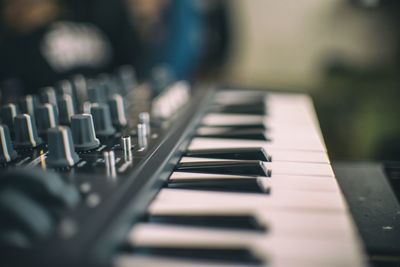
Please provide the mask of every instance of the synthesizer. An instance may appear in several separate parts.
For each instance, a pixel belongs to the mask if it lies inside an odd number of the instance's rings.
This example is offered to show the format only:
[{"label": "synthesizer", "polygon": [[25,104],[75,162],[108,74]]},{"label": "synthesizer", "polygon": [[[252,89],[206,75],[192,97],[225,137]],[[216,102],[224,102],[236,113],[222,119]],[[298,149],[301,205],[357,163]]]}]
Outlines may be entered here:
[{"label": "synthesizer", "polygon": [[8,266],[110,266],[115,267],[150,266],[366,266],[364,249],[332,169],[311,99],[306,95],[220,86],[192,86],[186,81],[136,83],[133,70],[127,66],[117,72],[89,79],[79,75],[42,89],[38,95],[27,95],[14,102],[4,103],[1,109],[0,142],[0,241],[2,261]]}]

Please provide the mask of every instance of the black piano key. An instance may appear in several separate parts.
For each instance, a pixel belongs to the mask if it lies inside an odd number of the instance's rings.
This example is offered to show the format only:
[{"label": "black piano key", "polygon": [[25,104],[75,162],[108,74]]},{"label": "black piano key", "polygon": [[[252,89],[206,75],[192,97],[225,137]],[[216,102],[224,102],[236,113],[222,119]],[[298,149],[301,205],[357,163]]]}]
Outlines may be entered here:
[{"label": "black piano key", "polygon": [[242,114],[246,114],[263,115],[267,114],[267,109],[266,111],[265,105],[226,105],[222,106],[216,106],[210,109],[214,112],[223,113]]},{"label": "black piano key", "polygon": [[187,162],[179,163],[176,170],[186,172],[206,173],[223,174],[241,175],[256,176],[270,176],[272,172],[265,167],[262,161],[252,160],[246,161],[217,161],[195,162]]},{"label": "black piano key", "polygon": [[207,149],[191,150],[186,152],[185,156],[189,157],[212,158],[222,159],[243,160],[250,160],[271,161],[271,156],[267,154],[263,147],[256,147],[254,148],[234,148],[212,149]]},{"label": "black piano key", "polygon": [[238,139],[246,139],[259,140],[263,140],[267,141],[269,140],[266,135],[265,129],[259,128],[260,129],[255,128],[251,129],[244,128],[241,128],[237,129],[231,129],[217,133],[209,133],[205,132],[198,135],[204,137],[215,137],[219,138]]},{"label": "black piano key", "polygon": [[175,258],[187,259],[194,260],[203,260],[216,262],[220,262],[226,264],[244,264],[252,266],[260,266],[266,264],[262,260],[253,254],[249,249],[245,248],[193,248],[189,247],[185,248],[181,247],[134,247],[133,251],[133,255],[159,256]]},{"label": "black piano key", "polygon": [[209,127],[225,127],[223,128],[229,127],[233,129],[231,130],[238,130],[247,129],[245,130],[259,129],[268,130],[268,128],[264,123],[260,122],[261,123],[247,124],[231,124],[217,125],[201,124],[202,126]]},{"label": "black piano key", "polygon": [[148,223],[158,223],[178,225],[186,226],[205,227],[234,230],[241,230],[261,232],[264,232],[268,229],[263,225],[259,224],[255,217],[251,215],[198,215],[200,216],[192,215],[153,215],[148,217]]},{"label": "black piano key", "polygon": [[249,193],[266,193],[259,184],[256,179],[250,179],[235,179],[227,180],[229,179],[219,180],[214,180],[188,181],[184,182],[180,181],[172,181],[167,184],[167,188],[184,189],[200,190],[217,191],[226,192]]}]

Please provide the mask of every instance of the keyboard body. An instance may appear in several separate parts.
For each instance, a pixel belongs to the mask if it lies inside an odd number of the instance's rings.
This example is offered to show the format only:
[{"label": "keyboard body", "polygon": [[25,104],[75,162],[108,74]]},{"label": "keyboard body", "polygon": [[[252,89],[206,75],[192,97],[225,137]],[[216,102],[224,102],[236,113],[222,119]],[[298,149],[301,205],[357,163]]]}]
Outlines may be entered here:
[{"label": "keyboard body", "polygon": [[[80,162],[71,169],[55,170],[81,191],[81,203],[64,214],[55,233],[28,250],[3,250],[3,255],[16,264],[29,265],[33,262],[48,266],[205,266],[353,266],[367,266],[363,246],[353,222],[347,204],[335,178],[313,106],[311,98],[303,94],[226,87],[201,86],[191,92],[191,97],[168,118],[152,125],[147,147],[143,150],[134,140],[133,159],[127,164],[119,147],[121,135],[128,133],[135,137],[135,128],[119,132],[96,151],[80,155]],[[40,149],[20,153],[20,161],[2,166],[5,169],[35,165],[46,169],[46,145]],[[138,111],[151,110],[154,99],[127,96],[129,119],[135,120]],[[116,156],[114,174],[110,173],[102,158],[102,150],[113,150]]]}]

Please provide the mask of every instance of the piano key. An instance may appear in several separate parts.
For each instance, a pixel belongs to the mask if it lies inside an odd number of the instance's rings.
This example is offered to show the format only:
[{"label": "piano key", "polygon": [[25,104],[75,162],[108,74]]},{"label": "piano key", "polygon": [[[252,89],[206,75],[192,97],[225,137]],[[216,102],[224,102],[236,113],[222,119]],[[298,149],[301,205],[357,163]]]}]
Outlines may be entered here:
[{"label": "piano key", "polygon": [[186,157],[193,157],[212,158],[227,159],[250,160],[271,161],[271,157],[267,153],[262,147],[256,147],[252,148],[239,148],[211,149],[188,150],[185,154]]},{"label": "piano key", "polygon": [[[281,150],[272,149],[268,149],[268,156],[270,156],[272,161],[285,161],[296,162],[325,163],[329,164],[329,158],[325,152],[311,151]],[[213,149],[212,147],[201,149],[197,149],[199,147],[195,142],[193,147],[196,149],[190,149],[188,151],[189,154],[192,150],[193,151]],[[248,149],[253,147],[244,147],[238,146],[237,149]],[[220,147],[216,146],[215,150],[216,149],[225,149],[227,148],[222,146]],[[265,151],[266,146],[262,147]],[[258,148],[256,145],[252,148]],[[230,149],[235,149],[234,147]]]},{"label": "piano key", "polygon": [[128,242],[135,247],[155,248],[186,249],[205,249],[209,250],[216,249],[217,251],[223,249],[248,249],[252,254],[266,262],[270,261],[272,266],[277,262],[286,259],[297,260],[299,264],[322,264],[319,266],[363,266],[363,260],[359,256],[359,248],[353,243],[346,239],[340,240],[322,240],[304,237],[288,237],[256,233],[249,231],[237,231],[179,226],[147,224],[138,224],[133,228],[128,237]]},{"label": "piano key", "polygon": [[325,146],[318,142],[303,142],[305,141],[300,142],[295,140],[290,142],[286,142],[274,143],[274,141],[268,142],[256,140],[225,139],[221,138],[213,138],[197,137],[192,139],[188,149],[191,150],[201,149],[224,148],[240,148],[263,147],[266,151],[281,150],[296,150],[303,151],[326,152]]},{"label": "piano key", "polygon": [[223,160],[219,161],[219,160],[208,161],[204,160],[205,161],[187,162],[183,161],[177,165],[176,170],[187,172],[215,173],[226,174],[234,174],[238,175],[243,174],[249,175],[264,176],[270,176],[270,171],[262,161],[252,160]]},{"label": "piano key", "polygon": [[313,176],[277,175],[272,172],[270,178],[249,176],[242,176],[214,174],[181,172],[174,172],[169,178],[169,182],[187,182],[185,183],[196,182],[205,180],[212,181],[219,181],[229,183],[235,179],[240,180],[248,179],[251,180],[257,180],[258,185],[264,187],[264,191],[274,188],[277,189],[282,189],[303,191],[336,192],[341,192],[335,179],[327,179],[323,176],[321,177]]},{"label": "piano key", "polygon": [[310,117],[299,114],[294,114],[292,116],[285,118],[277,118],[269,116],[256,115],[240,114],[232,114],[212,113],[208,113],[202,120],[201,124],[207,126],[225,126],[223,127],[232,126],[245,126],[260,125],[264,125],[271,129],[276,128],[308,128],[313,129],[315,126],[314,121]]},{"label": "piano key", "polygon": [[261,128],[240,128],[236,129],[232,127],[228,129],[230,130],[223,130],[218,131],[218,128],[213,128],[217,130],[215,131],[204,131],[198,136],[207,137],[228,138],[237,139],[241,139],[262,140],[268,140],[267,135],[265,131],[265,129]]},{"label": "piano key", "polygon": [[250,175],[269,176],[273,173],[277,175],[294,175],[317,176],[335,177],[333,171],[330,165],[322,163],[296,162],[286,162],[284,161],[280,162],[276,161],[268,162],[241,160],[231,160],[207,158],[183,157],[177,167],[177,171],[223,174],[244,175]]},{"label": "piano key", "polygon": [[215,105],[210,108],[211,112],[216,113],[240,114],[248,114],[259,115],[263,115],[267,114],[267,110],[264,104],[264,103],[257,105],[250,104],[252,105],[247,104],[229,105]]},{"label": "piano key", "polygon": [[175,189],[162,189],[148,209],[150,214],[173,214],[178,211],[185,212],[188,214],[201,214],[202,212],[206,214],[214,213],[229,214],[249,212],[266,209],[309,210],[317,210],[329,212],[336,211],[346,211],[347,207],[341,195],[335,192],[317,192],[286,190],[273,190],[269,195],[245,193],[215,192],[195,190]]},{"label": "piano key", "polygon": [[255,178],[251,179],[236,179],[238,178],[229,180],[227,179],[221,180],[205,179],[194,181],[170,181],[167,185],[168,188],[183,189],[200,190],[204,190],[224,192],[233,192],[256,193],[268,193],[270,186],[264,186],[261,182],[260,184],[260,179]]},{"label": "piano key", "polygon": [[265,93],[263,92],[242,92],[237,91],[235,92],[229,93],[225,92],[216,94],[214,99],[214,103],[218,105],[242,105],[240,104],[247,105],[252,104],[256,106],[265,105],[268,100]]},{"label": "piano key", "polygon": [[187,215],[177,214],[175,215],[155,215],[149,216],[147,222],[152,223],[158,223],[179,225],[183,225],[201,227],[206,227],[226,229],[243,230],[265,232],[267,224],[263,221],[257,219],[253,214],[233,215],[217,215],[213,214],[209,215],[202,215],[198,216],[194,215]]},{"label": "piano key", "polygon": [[133,251],[134,255],[148,255],[170,257],[176,257],[181,259],[200,260],[204,261],[208,260],[229,264],[247,264],[259,266],[262,262],[261,260],[254,256],[252,252],[247,248],[218,248],[194,247],[196,248],[188,247],[159,247],[153,246],[145,247],[139,246],[135,247]]},{"label": "piano key", "polygon": [[118,267],[137,267],[135,266],[148,267],[160,266],[169,267],[202,267],[206,266],[211,267],[241,267],[248,266],[246,267],[255,266],[261,266],[258,264],[244,264],[228,262],[230,263],[217,262],[208,260],[201,260],[185,259],[173,257],[165,257],[150,255],[133,255],[126,253],[116,256],[113,262],[113,266]]},{"label": "piano key", "polygon": [[[250,213],[222,214],[197,214],[195,213],[189,214],[177,212],[173,214],[167,214],[163,215],[153,214],[149,217],[151,222],[168,224],[227,229],[225,230],[234,229],[263,232],[278,236],[297,237],[317,239],[331,239],[352,241],[352,239],[356,237],[352,223],[348,218],[346,213],[312,211],[312,210],[299,212],[282,210],[258,210],[260,211]],[[220,222],[227,222],[225,225]]]}]

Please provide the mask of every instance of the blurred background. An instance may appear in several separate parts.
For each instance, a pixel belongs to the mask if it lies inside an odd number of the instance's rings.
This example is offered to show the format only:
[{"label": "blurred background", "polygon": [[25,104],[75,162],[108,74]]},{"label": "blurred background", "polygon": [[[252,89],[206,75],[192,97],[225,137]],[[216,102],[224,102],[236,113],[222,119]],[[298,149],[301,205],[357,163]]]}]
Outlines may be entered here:
[{"label": "blurred background", "polygon": [[88,77],[113,70],[121,65],[130,64],[134,66],[139,80],[145,80],[151,76],[152,69],[160,64],[166,64],[174,78],[245,86],[259,88],[308,92],[313,96],[330,155],[333,160],[400,160],[400,48],[399,37],[400,3],[395,0],[305,0],[299,1],[225,0],[0,0],[0,87],[3,98],[37,92],[41,88],[80,72]]}]

